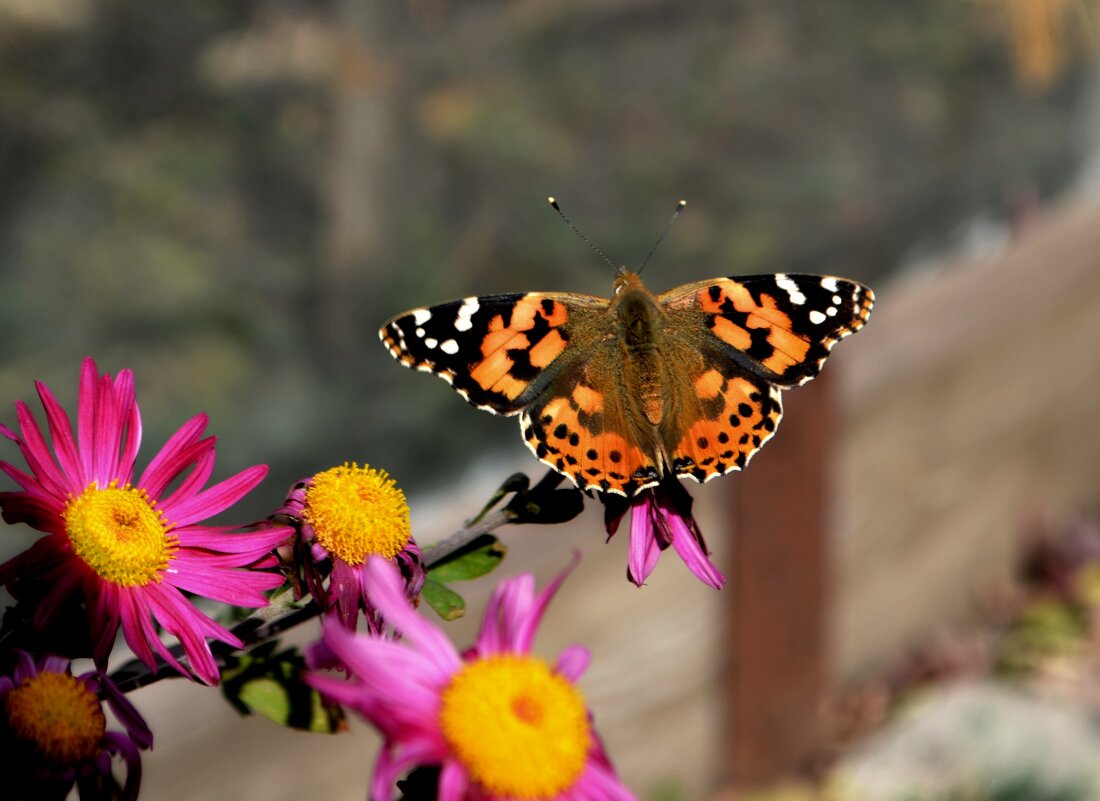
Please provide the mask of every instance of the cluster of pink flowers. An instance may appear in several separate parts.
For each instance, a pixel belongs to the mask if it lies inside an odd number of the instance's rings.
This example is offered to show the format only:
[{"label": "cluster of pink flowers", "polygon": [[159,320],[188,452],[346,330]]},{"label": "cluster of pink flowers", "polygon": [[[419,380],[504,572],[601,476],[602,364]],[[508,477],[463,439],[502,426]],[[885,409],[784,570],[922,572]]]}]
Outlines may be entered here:
[{"label": "cluster of pink flowers", "polygon": [[[20,757],[18,775],[6,779],[18,797],[62,796],[75,785],[82,798],[137,798],[141,774],[140,752],[153,746],[150,730],[107,673],[118,633],[149,672],[168,671],[214,686],[221,676],[211,641],[239,650],[246,643],[195,605],[192,595],[239,607],[264,607],[270,592],[286,584],[299,599],[308,592],[324,615],[323,636],[309,651],[306,682],[333,703],[358,712],[379,729],[385,740],[369,791],[373,801],[390,800],[405,774],[427,775],[440,801],[546,800],[615,801],[635,798],[615,776],[576,682],[588,666],[589,652],[575,645],[549,664],[530,650],[542,617],[569,570],[537,595],[530,574],[504,580],[491,597],[475,644],[463,653],[415,611],[428,568],[412,535],[405,496],[384,471],[346,463],[295,483],[281,507],[266,520],[238,527],[204,523],[234,505],[263,480],[267,466],[257,465],[207,487],[215,462],[215,437],[205,435],[207,416],[199,414],[180,427],[140,472],[135,469],[143,430],[131,371],[101,375],[90,357],[81,369],[75,426],[48,386],[36,384],[46,423],[44,427],[22,401],[16,404],[17,426],[0,431],[20,452],[26,467],[0,460],[0,468],[19,488],[0,494],[0,511],[7,524],[24,523],[44,533],[27,550],[0,566],[0,582],[17,601],[21,622],[0,649],[0,746]],[[710,562],[690,512],[690,498],[677,486],[659,487],[608,511],[609,535],[629,510],[631,521],[629,577],[640,586],[649,576],[662,550],[672,546],[703,581],[718,588],[725,581]],[[74,678],[70,659],[92,657],[96,669]],[[116,757],[126,765],[126,779],[119,783],[111,772]],[[104,704],[123,728],[108,732]]]},{"label": "cluster of pink flowers", "polygon": [[[3,736],[23,743],[29,751],[26,781],[44,783],[26,795],[46,794],[46,786],[77,784],[83,797],[107,797],[111,782],[81,781],[90,771],[110,776],[110,753],[122,754],[130,770],[123,797],[136,797],[140,776],[138,749],[150,748],[153,739],[144,723],[104,674],[120,627],[127,646],[152,671],[158,670],[158,656],[171,668],[209,684],[217,684],[219,673],[208,639],[242,647],[240,638],[199,610],[183,591],[237,606],[260,607],[269,603],[264,593],[284,583],[273,551],[289,539],[292,528],[264,523],[242,528],[209,525],[202,522],[234,505],[262,480],[268,468],[258,465],[204,489],[214,469],[215,437],[203,437],[208,418],[200,414],[183,424],[138,476],[134,471],[143,429],[130,370],[102,376],[90,357],[82,365],[75,431],[67,413],[45,384],[36,384],[52,446],[26,403],[16,403],[18,433],[0,424],[0,434],[16,444],[28,469],[0,460],[0,469],[18,485],[19,491],[0,493],[0,509],[7,524],[25,523],[45,534],[27,550],[0,566],[0,583],[31,613],[28,626],[48,633],[68,611],[82,606],[86,620],[87,652],[78,643],[55,637],[57,649],[70,657],[92,656],[98,670],[81,678],[89,699],[104,695],[126,727],[126,733],[102,733],[102,712],[49,677],[67,675],[67,660],[41,653],[37,664],[14,650],[7,660],[15,666],[0,682],[7,714]],[[54,744],[51,733],[33,726],[35,719],[54,714],[57,704],[79,710],[84,729],[99,734],[83,741]],[[161,631],[178,638],[186,664],[161,639]]]}]

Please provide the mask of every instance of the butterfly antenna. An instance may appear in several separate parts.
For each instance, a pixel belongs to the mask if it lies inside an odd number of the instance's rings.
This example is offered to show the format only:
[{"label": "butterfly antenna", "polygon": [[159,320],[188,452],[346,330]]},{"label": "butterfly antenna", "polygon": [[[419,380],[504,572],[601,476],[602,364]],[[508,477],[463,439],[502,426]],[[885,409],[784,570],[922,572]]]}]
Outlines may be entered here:
[{"label": "butterfly antenna", "polygon": [[668,233],[672,226],[676,221],[686,206],[686,200],[681,199],[678,203],[672,215],[665,228],[660,235],[647,255],[638,272],[639,276]]},{"label": "butterfly antenna", "polygon": [[616,265],[593,243],[582,233],[577,228],[564,213],[553,196],[549,196],[548,201],[553,208],[576,235],[580,238],[597,254],[617,272],[622,272],[622,268]]}]

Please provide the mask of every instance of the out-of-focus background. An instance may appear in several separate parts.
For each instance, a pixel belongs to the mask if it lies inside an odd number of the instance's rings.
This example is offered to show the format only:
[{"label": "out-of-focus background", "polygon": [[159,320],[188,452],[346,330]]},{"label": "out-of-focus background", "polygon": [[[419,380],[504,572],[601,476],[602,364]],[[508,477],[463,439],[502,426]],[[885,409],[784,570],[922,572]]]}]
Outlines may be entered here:
[{"label": "out-of-focus background", "polygon": [[[376,341],[376,327],[394,312],[458,296],[537,289],[608,294],[613,273],[547,209],[549,193],[611,259],[637,268],[681,196],[690,206],[647,268],[654,291],[711,276],[784,270],[833,273],[869,282],[880,300],[866,330],[838,347],[821,380],[788,395],[788,419],[752,469],[693,489],[704,531],[731,583],[721,594],[702,586],[669,554],[643,590],[626,584],[623,536],[605,546],[598,508],[566,527],[505,530],[506,570],[552,575],[578,546],[586,558],[549,613],[542,652],[584,641],[595,654],[583,686],[614,761],[643,799],[823,797],[875,801],[1073,801],[1100,798],[1100,677],[1097,575],[1100,432],[1100,5],[1092,0],[751,1],[680,4],[668,0],[320,2],[0,0],[0,410],[6,424],[39,378],[72,403],[81,357],[94,354],[103,370],[135,369],[148,455],[187,417],[206,410],[219,437],[219,476],[264,461],[272,471],[241,517],[268,514],[293,480],[348,459],[387,468],[411,496],[415,534],[425,543],[457,527],[513,469],[540,475],[512,423],[470,410],[441,382],[398,368]],[[240,719],[211,691],[168,681],[133,695],[158,737],[145,762],[145,798],[363,798],[374,740],[362,725],[341,738],[289,733],[260,718]],[[4,531],[3,557],[29,546],[32,531]],[[474,618],[497,575],[470,588]]]}]

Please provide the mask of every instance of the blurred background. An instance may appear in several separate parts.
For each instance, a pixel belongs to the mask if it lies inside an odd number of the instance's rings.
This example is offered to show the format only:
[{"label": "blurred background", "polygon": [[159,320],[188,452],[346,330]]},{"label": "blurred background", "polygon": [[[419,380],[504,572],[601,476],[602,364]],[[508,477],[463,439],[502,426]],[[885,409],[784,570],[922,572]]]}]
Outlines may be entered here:
[{"label": "blurred background", "polygon": [[[654,801],[720,797],[1060,801],[1100,797],[1100,692],[1096,582],[1100,383],[1100,5],[1092,0],[759,1],[675,3],[668,0],[320,2],[0,0],[0,411],[6,425],[39,378],[72,404],[81,357],[91,353],[104,371],[134,368],[145,425],[145,459],[188,417],[205,410],[219,439],[218,478],[262,461],[272,472],[241,515],[267,515],[295,479],[349,459],[386,468],[410,494],[415,535],[426,543],[461,525],[513,469],[541,476],[512,423],[470,410],[442,383],[397,367],[376,340],[378,325],[403,309],[467,295],[536,289],[608,295],[613,274],[546,206],[549,193],[613,261],[637,268],[681,196],[690,204],[645,273],[654,291],[710,276],[783,271],[833,273],[869,282],[880,299],[867,330],[838,348],[822,380],[788,395],[788,418],[753,470],[692,489],[709,543],[732,585],[714,594],[670,556],[641,591],[624,582],[624,536],[605,547],[598,508],[566,527],[506,531],[507,570],[553,575],[577,544],[586,558],[550,615],[542,652],[579,640],[596,653],[584,687],[612,755],[633,790]],[[373,739],[360,725],[349,738],[289,733],[261,719],[239,719],[210,691],[166,681],[133,696],[159,738],[144,770],[147,798],[363,798]],[[781,508],[800,508],[811,523],[753,538]],[[27,548],[34,533],[10,529],[0,556]],[[469,590],[476,613],[495,577]]]}]

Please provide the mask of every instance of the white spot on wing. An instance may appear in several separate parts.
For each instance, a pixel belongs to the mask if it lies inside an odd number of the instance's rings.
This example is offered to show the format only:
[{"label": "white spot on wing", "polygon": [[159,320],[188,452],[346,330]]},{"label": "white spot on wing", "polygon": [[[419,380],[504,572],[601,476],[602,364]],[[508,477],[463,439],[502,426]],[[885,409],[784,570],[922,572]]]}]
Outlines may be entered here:
[{"label": "white spot on wing", "polygon": [[[827,315],[817,310],[811,310],[809,313],[809,318],[812,324],[819,325],[827,319]],[[829,310],[833,310],[831,306]]]},{"label": "white spot on wing", "polygon": [[416,335],[420,338],[423,338],[425,335],[425,331],[426,330],[421,327],[417,327],[415,331]]},{"label": "white spot on wing", "polygon": [[796,282],[783,273],[775,274],[775,281],[778,286],[786,291],[792,304],[797,305],[803,305],[806,301],[806,297],[800,290]]},{"label": "white spot on wing", "polygon": [[480,306],[477,297],[471,297],[465,299],[460,307],[459,307],[454,325],[457,330],[462,331],[466,331],[472,328],[471,317],[479,310]]},{"label": "white spot on wing", "polygon": [[429,309],[423,308],[417,309],[410,312],[412,315],[417,326],[421,326],[429,320],[431,319],[432,315]]},{"label": "white spot on wing", "polygon": [[458,352],[459,348],[458,343],[453,339],[449,339],[442,342],[439,347],[446,354],[452,355]]},{"label": "white spot on wing", "polygon": [[438,344],[438,340],[430,337],[424,340],[424,345],[430,349],[434,349]]},{"label": "white spot on wing", "polygon": [[837,279],[833,277],[824,277],[821,281],[821,286],[831,292],[838,292]]},{"label": "white spot on wing", "polygon": [[830,317],[834,317],[837,313],[837,309],[835,306],[831,306],[826,310],[826,314]]}]

